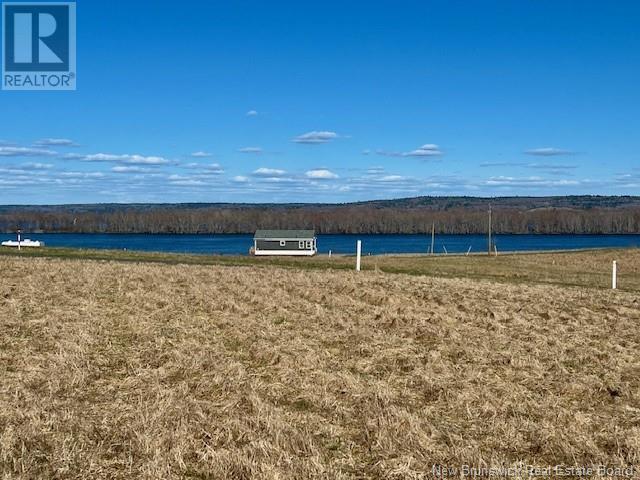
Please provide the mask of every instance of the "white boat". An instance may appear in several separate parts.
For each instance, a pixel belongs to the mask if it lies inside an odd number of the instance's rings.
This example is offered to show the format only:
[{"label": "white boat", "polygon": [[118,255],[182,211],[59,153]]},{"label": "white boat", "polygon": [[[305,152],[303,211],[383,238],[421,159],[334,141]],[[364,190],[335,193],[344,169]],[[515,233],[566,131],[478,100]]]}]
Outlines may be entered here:
[{"label": "white boat", "polygon": [[24,239],[19,241],[5,241],[1,243],[2,246],[7,247],[43,247],[45,242],[39,241],[35,241],[28,239]]}]

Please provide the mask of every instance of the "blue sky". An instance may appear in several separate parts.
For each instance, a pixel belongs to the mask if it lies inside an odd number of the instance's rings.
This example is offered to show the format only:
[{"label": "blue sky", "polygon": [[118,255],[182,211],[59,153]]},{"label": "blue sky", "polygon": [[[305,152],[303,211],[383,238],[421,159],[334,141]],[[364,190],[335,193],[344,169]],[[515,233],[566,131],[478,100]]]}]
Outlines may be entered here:
[{"label": "blue sky", "polygon": [[426,195],[500,195],[640,194],[640,28],[640,1],[567,1],[561,0],[316,2],[190,1],[174,2],[137,0],[104,2],[82,0],[77,3],[78,90],[71,92],[0,91],[0,203],[169,202],[333,202]]}]

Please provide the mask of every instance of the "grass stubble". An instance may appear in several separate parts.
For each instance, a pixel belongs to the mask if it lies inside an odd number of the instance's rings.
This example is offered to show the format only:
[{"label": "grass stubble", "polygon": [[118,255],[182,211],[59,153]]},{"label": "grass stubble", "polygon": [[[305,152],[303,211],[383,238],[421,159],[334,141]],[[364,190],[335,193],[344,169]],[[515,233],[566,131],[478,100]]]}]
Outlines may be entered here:
[{"label": "grass stubble", "polygon": [[[107,261],[4,257],[0,259],[0,471],[3,478],[221,478],[432,478],[432,466],[596,465],[637,466],[640,453],[640,374],[639,347],[640,297],[637,291],[613,291],[595,288],[399,274],[282,268],[148,264]],[[638,270],[637,255],[626,267]]]}]

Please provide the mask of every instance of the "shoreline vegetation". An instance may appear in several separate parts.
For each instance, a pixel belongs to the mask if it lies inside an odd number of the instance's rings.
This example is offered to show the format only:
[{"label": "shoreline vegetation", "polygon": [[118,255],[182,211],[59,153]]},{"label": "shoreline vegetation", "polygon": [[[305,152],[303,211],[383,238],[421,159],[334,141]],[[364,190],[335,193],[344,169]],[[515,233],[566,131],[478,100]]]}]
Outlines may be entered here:
[{"label": "shoreline vegetation", "polygon": [[[369,255],[361,257],[363,271],[433,277],[484,279],[509,283],[536,283],[610,289],[612,261],[616,260],[619,265],[619,286],[621,290],[640,291],[640,248],[596,249],[512,252],[500,252],[497,256],[484,253],[458,254],[395,254]],[[116,250],[57,248],[21,249],[1,247],[0,257],[48,258],[57,259],[109,261],[131,263],[153,263],[177,265],[252,267],[275,267],[299,270],[353,270],[355,266],[355,256],[350,254],[318,255],[311,257],[261,257],[230,255],[217,255]]]},{"label": "shoreline vegetation", "polygon": [[504,197],[488,198],[466,197],[424,197],[339,204],[112,204],[76,205],[0,206],[0,231],[11,232],[20,227],[23,231],[58,233],[139,233],[195,234],[252,233],[259,229],[315,229],[317,234],[430,234],[434,226],[436,234],[481,234],[487,232],[489,208],[493,210],[493,229],[495,234],[630,234],[640,232],[640,197],[620,196],[568,196],[564,197]]},{"label": "shoreline vegetation", "polygon": [[[126,236],[130,235],[151,236],[169,236],[182,235],[205,236],[253,236],[255,232],[237,233],[209,233],[201,232],[185,234],[161,232],[155,233],[135,232],[131,233],[123,232],[86,232],[52,231],[36,230],[26,231],[21,229],[23,235],[55,234],[58,235],[107,235]],[[614,233],[511,233],[493,233],[494,236],[538,236],[585,236],[633,236],[640,235],[640,232]],[[400,236],[419,236],[431,238],[431,232],[421,232],[419,233],[321,233],[321,235],[357,236],[361,235]],[[436,232],[436,236],[458,236],[462,237],[469,236],[481,236],[486,237],[486,232],[474,233],[455,233],[445,234]],[[11,230],[0,231],[1,235],[16,235],[16,229]],[[564,251],[570,251],[574,249],[567,249]]]},{"label": "shoreline vegetation", "polygon": [[[596,465],[637,473],[640,444],[638,424],[640,382],[639,333],[640,249],[490,256],[363,257],[363,272],[353,272],[354,257],[299,259],[257,259],[56,249],[39,251],[2,252],[0,294],[0,475],[9,478],[231,478],[235,479],[330,478],[431,478],[434,465],[492,468],[559,465],[568,469]],[[610,290],[611,260],[620,264],[619,291]]]}]

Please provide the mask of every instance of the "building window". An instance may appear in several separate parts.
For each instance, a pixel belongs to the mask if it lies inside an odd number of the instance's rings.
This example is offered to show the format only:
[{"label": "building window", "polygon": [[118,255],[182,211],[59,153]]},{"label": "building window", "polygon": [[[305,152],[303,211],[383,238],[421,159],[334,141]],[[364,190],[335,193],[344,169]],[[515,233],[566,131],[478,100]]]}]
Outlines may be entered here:
[{"label": "building window", "polygon": [[286,245],[286,241],[284,240],[280,240],[279,244],[281,248],[282,247],[285,247]]},{"label": "building window", "polygon": [[304,249],[304,241],[299,241],[299,249]]},{"label": "building window", "polygon": [[306,241],[306,248],[307,250],[311,250],[312,248],[312,242],[313,241],[310,240]]}]

